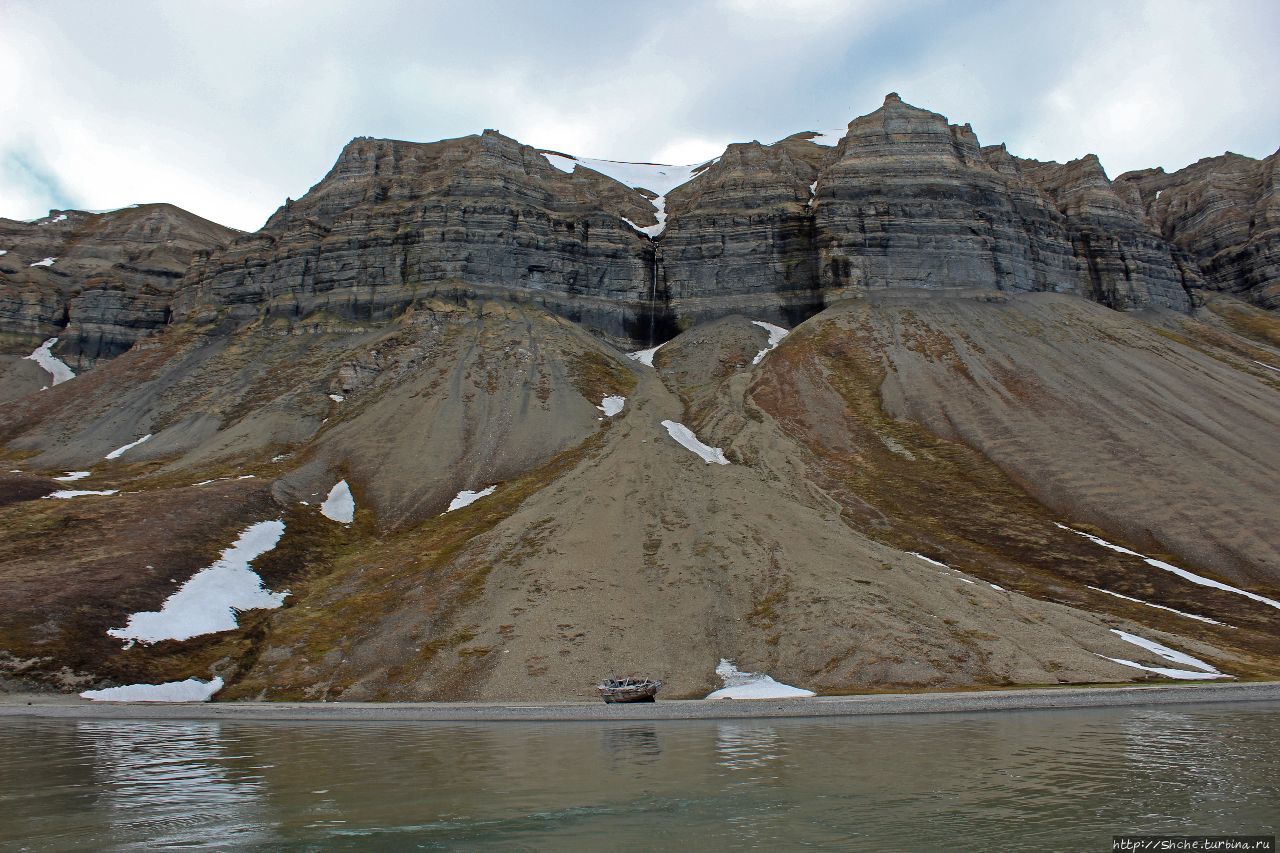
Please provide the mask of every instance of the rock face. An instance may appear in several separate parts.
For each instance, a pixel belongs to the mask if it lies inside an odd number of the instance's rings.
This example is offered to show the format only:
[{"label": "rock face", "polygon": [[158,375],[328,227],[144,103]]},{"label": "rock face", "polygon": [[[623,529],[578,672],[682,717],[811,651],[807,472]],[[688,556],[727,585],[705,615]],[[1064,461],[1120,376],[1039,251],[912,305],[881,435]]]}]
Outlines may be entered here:
[{"label": "rock face", "polygon": [[1062,166],[1012,158],[1002,148],[981,149],[970,127],[949,125],[943,116],[915,108],[890,94],[880,110],[852,122],[832,161],[819,174],[814,204],[823,289],[974,286],[986,281],[1003,290],[1073,292],[1121,309],[1156,305],[1184,311],[1190,303],[1179,272],[1157,234],[1113,192],[1095,157]]},{"label": "rock face", "polygon": [[842,138],[805,131],[770,145],[737,144],[675,189],[647,187],[601,162],[551,156],[495,132],[426,144],[361,138],[349,143],[328,175],[299,200],[287,202],[256,234],[238,234],[167,205],[147,205],[100,215],[65,210],[33,223],[0,222],[0,343],[11,355],[25,355],[47,337],[61,338],[54,352],[78,370],[115,355],[174,318],[208,324],[224,318],[311,323],[311,317],[363,323],[387,321],[422,299],[490,297],[540,305],[619,344],[653,344],[694,323],[739,312],[793,325],[837,298],[884,288],[983,288],[1074,293],[1116,309],[1192,309],[1200,286],[1240,293],[1265,307],[1280,304],[1280,214],[1275,155],[1260,162],[1233,154],[1205,160],[1170,176],[1159,170],[1130,173],[1111,183],[1094,155],[1062,165],[1013,157],[1003,146],[980,147],[972,130],[890,95],[879,110],[851,122]]},{"label": "rock face", "polygon": [[618,342],[647,343],[696,322],[739,312],[795,324],[839,296],[889,287],[971,287],[1076,293],[1117,309],[1161,307],[1187,311],[1202,277],[1190,251],[1169,243],[1128,190],[1117,192],[1094,156],[1063,165],[1018,159],[999,147],[981,148],[972,130],[889,95],[879,110],[853,121],[836,146],[808,131],[770,145],[738,144],[662,198],[640,178],[624,183],[595,169],[622,177],[628,165],[594,161],[595,168],[531,148],[495,132],[426,144],[361,138],[349,144],[330,173],[300,200],[287,202],[260,231],[198,261],[174,310],[179,317],[210,321],[227,311],[243,320],[266,315],[302,318],[320,312],[359,322],[389,318],[423,297],[483,295],[536,303]]},{"label": "rock face", "polygon": [[258,233],[241,237],[223,251],[194,264],[191,291],[178,299],[177,312],[184,316],[210,316],[225,308],[242,317],[263,312],[303,317],[322,310],[350,320],[386,320],[426,294],[496,292],[511,300],[537,303],[620,339],[638,336],[650,324],[642,313],[650,290],[654,251],[651,241],[623,220],[654,223],[653,207],[640,193],[585,168],[566,175],[534,149],[491,130],[481,135],[426,144],[360,138],[348,144],[330,173],[300,200],[287,202]]},{"label": "rock face", "polygon": [[1221,156],[1203,159],[1170,175],[1159,169],[1128,172],[1116,179],[1116,186],[1135,204],[1141,207],[1167,240],[1193,258],[1209,287],[1238,294],[1266,308],[1280,308],[1280,151],[1260,161],[1229,152]]},{"label": "rock face", "polygon": [[797,322],[822,306],[816,267],[815,226],[810,186],[817,177],[817,168],[779,145],[767,146],[754,142],[729,146],[716,164],[668,196],[669,225],[658,240],[659,280],[665,296],[681,320],[722,316],[736,311]]},{"label": "rock face", "polygon": [[0,328],[0,353],[27,355],[46,338],[58,337],[57,356],[78,370],[127,350],[133,343],[169,322],[172,300],[195,255],[229,242],[238,233],[168,204],[146,204],[100,214],[71,210],[50,212],[49,216],[31,223],[0,219]]}]

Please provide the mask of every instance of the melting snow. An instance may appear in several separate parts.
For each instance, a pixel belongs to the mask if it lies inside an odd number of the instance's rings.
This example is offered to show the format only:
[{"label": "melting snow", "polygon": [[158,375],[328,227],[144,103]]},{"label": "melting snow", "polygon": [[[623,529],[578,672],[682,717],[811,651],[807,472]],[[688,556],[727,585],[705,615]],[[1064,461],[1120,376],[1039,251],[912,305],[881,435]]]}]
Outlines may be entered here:
[{"label": "melting snow", "polygon": [[1280,372],[1280,369],[1264,363],[1260,361],[1254,360],[1254,363],[1273,371]]},{"label": "melting snow", "polygon": [[768,699],[813,697],[815,692],[779,683],[766,674],[740,672],[731,660],[721,659],[715,671],[724,683],[724,687],[709,694],[705,699]]},{"label": "melting snow", "polygon": [[329,519],[345,524],[353,522],[355,507],[354,498],[345,479],[335,484],[329,492],[327,497],[320,507],[320,512]]},{"label": "melting snow", "polygon": [[112,460],[117,458],[129,450],[152,438],[152,434],[148,434],[135,441],[114,450],[105,456],[104,458],[108,460]]},{"label": "melting snow", "polygon": [[450,512],[467,506],[482,498],[493,494],[496,489],[496,484],[477,491],[462,490],[458,494],[451,502],[445,512]]},{"label": "melting snow", "polygon": [[1159,667],[1153,667],[1123,659],[1100,656],[1119,664],[1163,675],[1169,678],[1188,680],[1227,678],[1234,677],[1222,673],[1208,663],[1154,641],[1116,629],[1111,631],[1127,642],[1136,645],[1172,662],[1194,667],[1195,671]]},{"label": "melting snow", "polygon": [[701,442],[691,430],[683,424],[665,419],[662,424],[667,430],[672,439],[704,460],[707,464],[714,463],[725,465],[730,464],[721,448],[711,447]]},{"label": "melting snow", "polygon": [[51,353],[51,349],[57,342],[59,338],[55,337],[47,340],[23,360],[33,360],[53,377],[53,385],[59,384],[75,377],[75,373],[63,362]]},{"label": "melting snow", "polygon": [[788,330],[779,326],[762,321],[752,321],[752,324],[764,330],[768,333],[768,341],[767,346],[758,353],[754,358],[752,362],[753,366],[759,364],[768,353],[779,345],[779,343],[789,334]]},{"label": "melting snow", "polygon": [[39,261],[28,265],[31,267],[51,267],[58,257],[54,256],[52,257],[47,257]]},{"label": "melting snow", "polygon": [[917,552],[907,552],[908,554],[933,565],[939,567],[946,569],[951,568],[946,564],[929,558]]},{"label": "melting snow", "polygon": [[52,478],[55,480],[67,482],[72,481],[76,481],[90,476],[91,472],[89,471],[70,471],[61,476]]},{"label": "melting snow", "polygon": [[107,490],[59,490],[43,497],[46,499],[68,499],[81,496],[94,495],[113,495],[119,492],[115,489]]},{"label": "melting snow", "polygon": [[685,166],[647,163],[638,163],[571,157],[543,152],[543,156],[556,168],[570,174],[577,164],[605,175],[634,189],[644,188],[658,195],[650,201],[654,206],[657,225],[642,227],[628,221],[633,227],[654,238],[664,231],[667,216],[665,208],[665,200],[670,191],[696,177],[706,163]]},{"label": "melting snow", "polygon": [[335,394],[329,394],[328,397],[333,401],[339,403],[344,402],[345,398],[343,395]]},{"label": "melting snow", "polygon": [[1147,606],[1171,612],[1185,617],[1215,625],[1224,625],[1224,624],[1208,617],[1189,613],[1172,608],[1128,596],[1112,591],[1093,586],[1086,586],[1090,589],[1109,595]]},{"label": "melting snow", "polygon": [[289,591],[272,592],[263,588],[261,578],[250,566],[251,561],[273,549],[286,529],[283,520],[257,522],[243,531],[232,546],[224,550],[216,562],[194,575],[166,600],[159,611],[131,614],[125,627],[107,630],[109,635],[126,640],[137,640],[147,643],[168,639],[177,640],[234,629],[238,625],[237,612],[253,609],[271,609],[280,607]]},{"label": "melting snow", "polygon": [[664,344],[660,344],[651,348],[627,353],[627,357],[637,361],[648,366],[653,367],[653,360],[656,353]]},{"label": "melting snow", "polygon": [[603,412],[606,417],[613,417],[622,411],[626,402],[626,398],[621,396],[607,396],[603,398],[601,405],[597,407]]},{"label": "melting snow", "polygon": [[97,690],[85,691],[79,694],[83,698],[98,701],[133,702],[206,702],[223,687],[224,681],[218,676],[208,682],[203,682],[194,678],[183,681],[158,684],[137,684]]},{"label": "melting snow", "polygon": [[1280,602],[1263,596],[1204,577],[1156,559],[1147,557],[1131,550],[1059,523],[1055,522],[1055,526],[1084,537],[1101,546],[1117,552],[1138,557],[1149,565],[1174,574],[1196,584],[1238,594],[1280,610]]}]

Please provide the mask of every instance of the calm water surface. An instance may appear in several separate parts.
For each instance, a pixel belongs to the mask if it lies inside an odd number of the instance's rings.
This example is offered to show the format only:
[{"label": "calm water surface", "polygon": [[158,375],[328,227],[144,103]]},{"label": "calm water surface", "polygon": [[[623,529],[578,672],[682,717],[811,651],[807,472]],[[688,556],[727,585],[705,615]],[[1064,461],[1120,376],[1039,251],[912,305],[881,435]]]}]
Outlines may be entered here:
[{"label": "calm water surface", "polygon": [[1109,850],[1112,833],[1275,834],[1280,823],[1280,706],[1253,703],[1229,706],[777,721],[522,724],[118,722],[0,722],[0,848],[41,850],[205,847],[224,849],[638,849]]}]

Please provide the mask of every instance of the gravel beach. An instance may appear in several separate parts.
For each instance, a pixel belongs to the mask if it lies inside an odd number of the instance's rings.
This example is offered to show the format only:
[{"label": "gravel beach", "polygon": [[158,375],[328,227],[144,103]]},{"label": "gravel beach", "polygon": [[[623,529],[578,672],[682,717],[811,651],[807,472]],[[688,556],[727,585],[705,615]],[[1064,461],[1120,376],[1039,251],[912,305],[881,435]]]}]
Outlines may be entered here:
[{"label": "gravel beach", "polygon": [[160,720],[165,719],[283,721],[445,721],[449,722],[666,720],[861,716],[883,714],[957,713],[1265,701],[1280,702],[1280,681],[1232,684],[1170,685],[840,696],[787,700],[722,701],[682,700],[626,705],[582,702],[514,703],[267,703],[251,702],[163,704],[92,702],[58,694],[0,694],[0,719],[39,718]]}]

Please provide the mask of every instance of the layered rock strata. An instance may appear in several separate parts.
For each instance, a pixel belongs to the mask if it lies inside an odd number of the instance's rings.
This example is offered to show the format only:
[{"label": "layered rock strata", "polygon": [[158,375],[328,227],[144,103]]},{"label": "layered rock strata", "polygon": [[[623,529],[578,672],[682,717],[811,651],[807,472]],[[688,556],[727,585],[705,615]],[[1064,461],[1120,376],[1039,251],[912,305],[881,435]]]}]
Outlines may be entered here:
[{"label": "layered rock strata", "polygon": [[223,309],[249,318],[262,312],[300,318],[322,310],[353,320],[374,321],[391,318],[425,295],[452,292],[468,296],[491,291],[511,299],[532,302],[616,337],[638,337],[650,324],[643,312],[651,287],[655,252],[650,239],[625,220],[648,226],[656,221],[652,204],[636,191],[588,169],[561,172],[536,150],[491,130],[481,135],[426,144],[359,138],[348,144],[330,173],[300,200],[287,202],[259,232],[241,237],[223,251],[197,261],[192,270],[193,290],[176,302],[179,315],[210,319]]},{"label": "layered rock strata", "polygon": [[1228,152],[1222,156],[1207,158],[1169,175],[1162,168],[1125,173],[1116,179],[1115,186],[1157,226],[1165,239],[1194,258],[1209,287],[1238,294],[1266,308],[1280,308],[1280,151],[1260,160]]},{"label": "layered rock strata", "polygon": [[836,146],[810,131],[772,145],[738,144],[663,197],[633,180],[629,185],[561,155],[547,155],[495,132],[426,144],[360,138],[348,145],[331,172],[300,200],[287,202],[262,229],[197,262],[176,309],[180,316],[209,321],[221,315],[302,317],[324,311],[363,322],[392,316],[418,299],[442,294],[491,295],[539,304],[614,340],[644,343],[701,320],[742,312],[794,324],[842,295],[887,287],[973,287],[1077,293],[1118,309],[1156,306],[1187,311],[1199,276],[1132,202],[1114,190],[1095,157],[1060,165],[1017,159],[1000,148],[982,149],[972,131],[890,95],[880,109],[853,122]]},{"label": "layered rock strata", "polygon": [[99,214],[71,210],[50,212],[49,216],[28,223],[0,218],[0,352],[25,356],[47,338],[58,337],[57,356],[78,370],[127,350],[137,340],[166,325],[171,315],[171,302],[195,256],[229,242],[238,233],[168,204],[145,204]]}]

